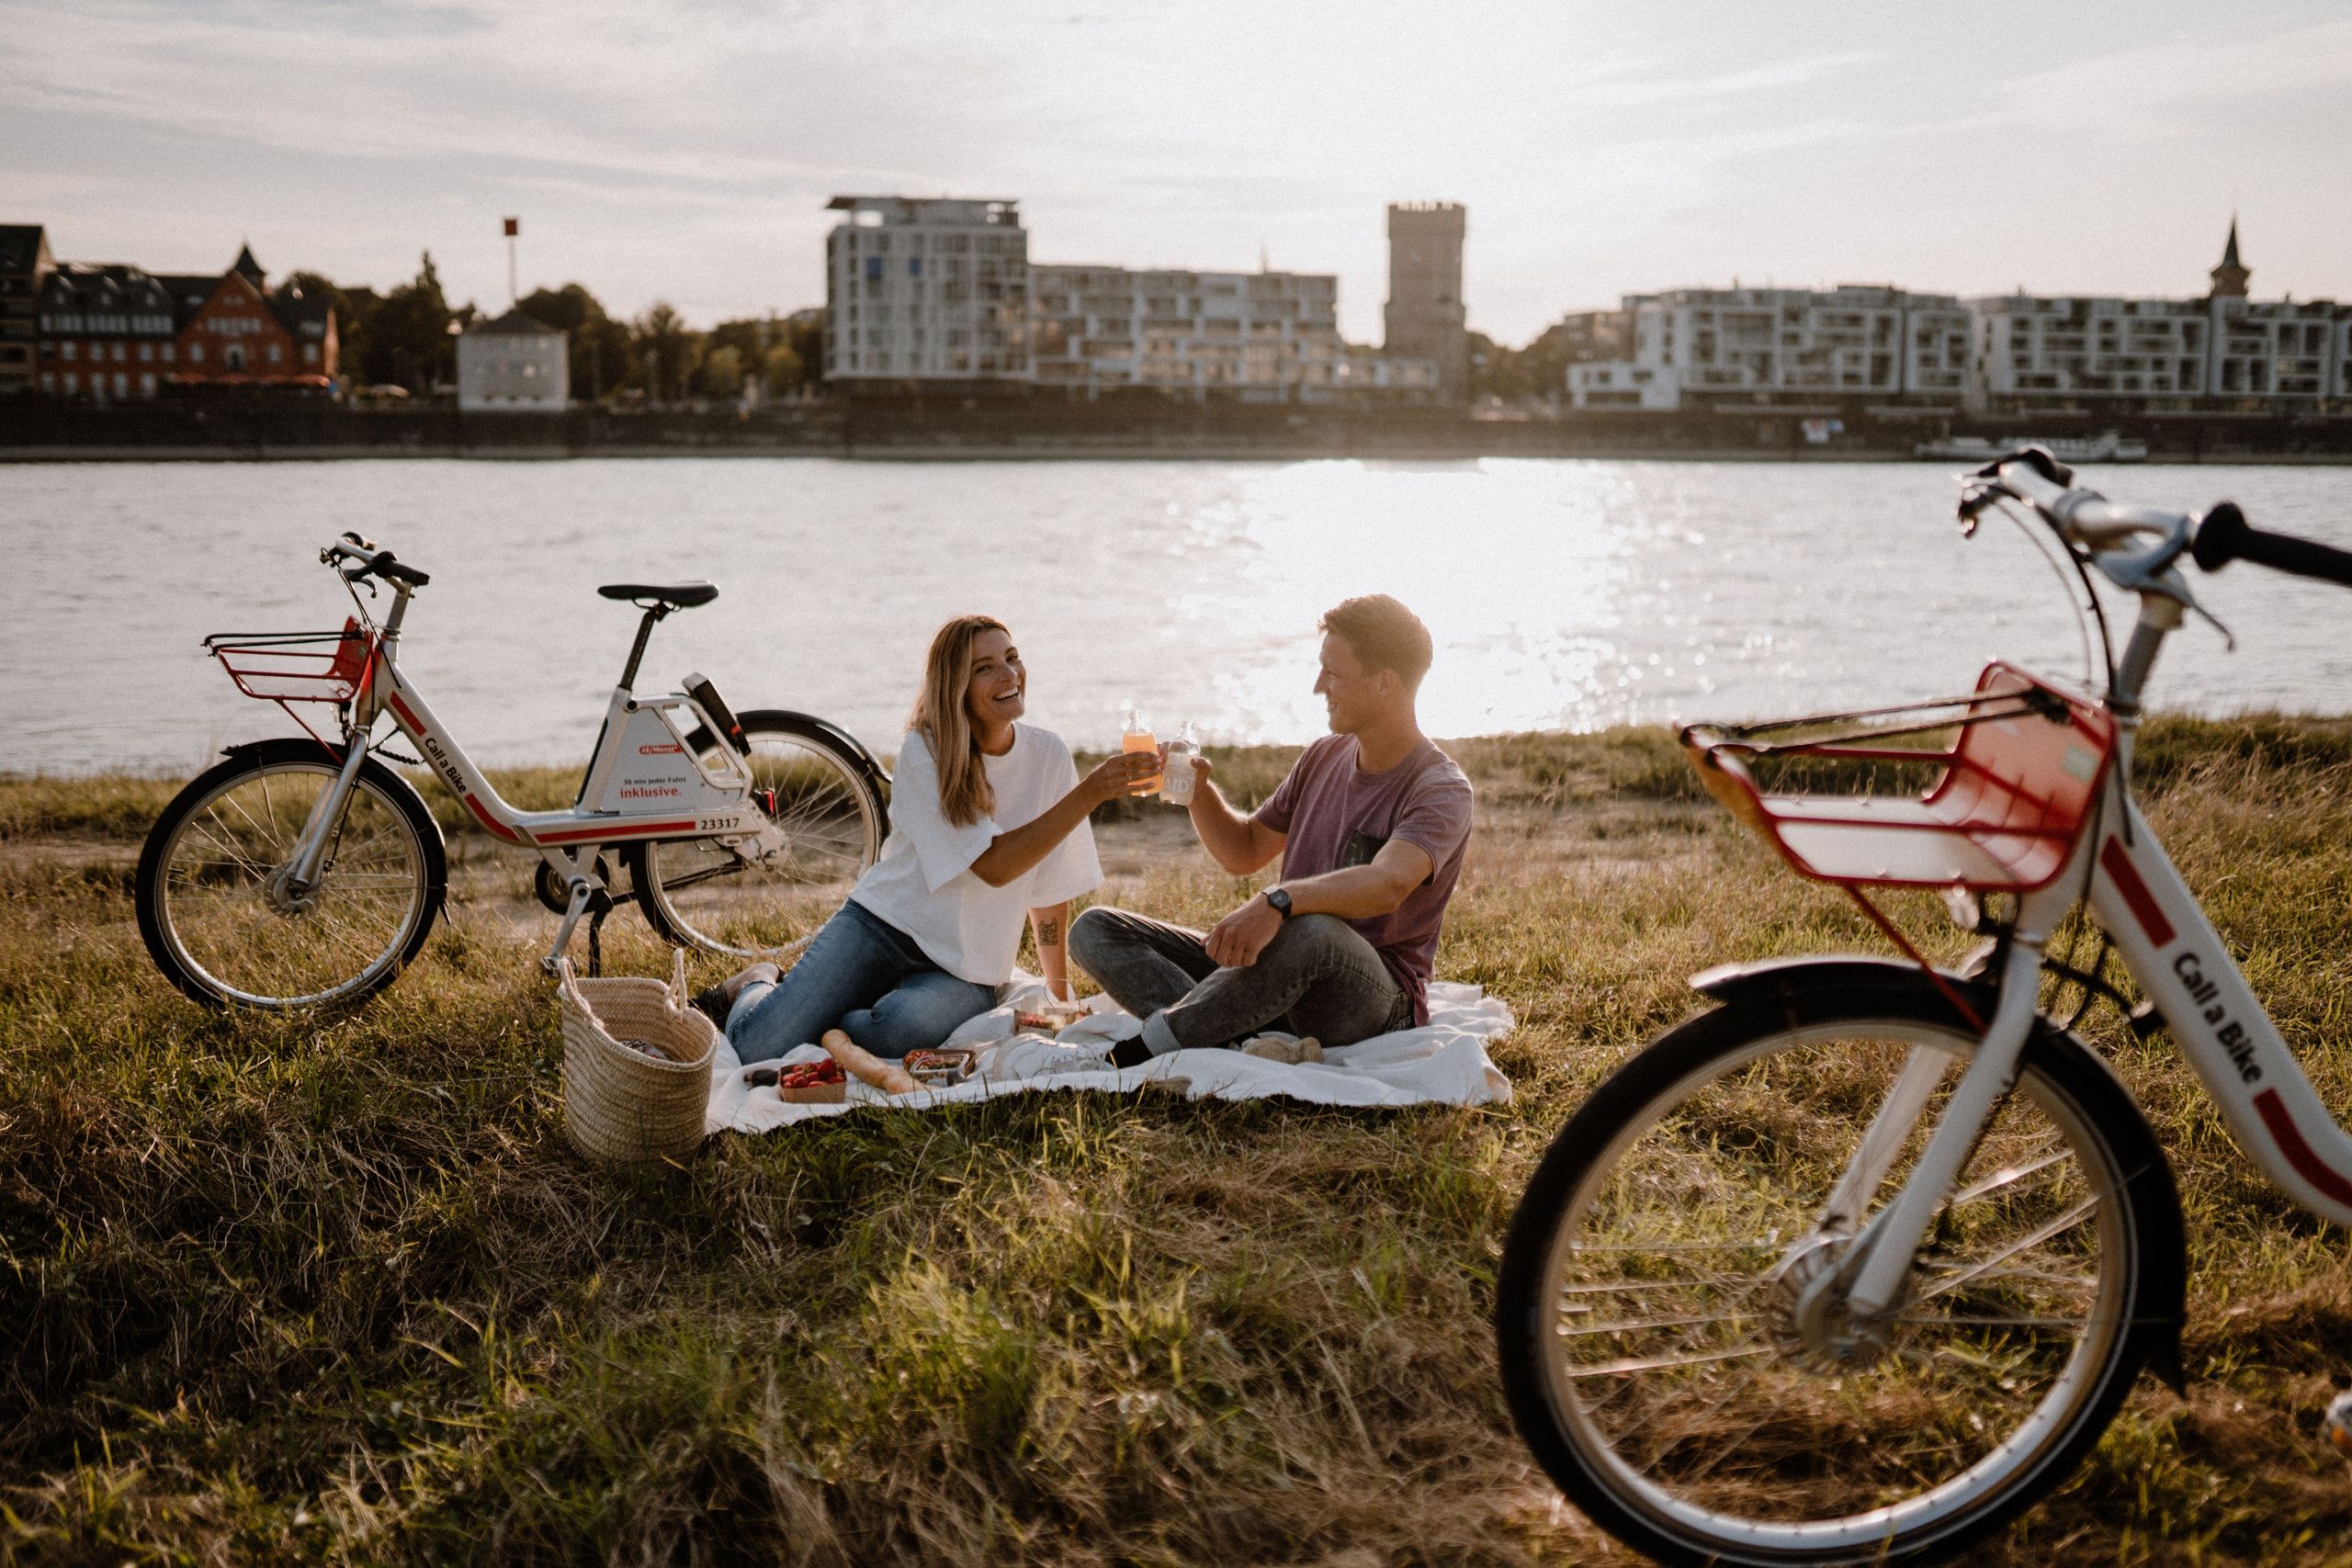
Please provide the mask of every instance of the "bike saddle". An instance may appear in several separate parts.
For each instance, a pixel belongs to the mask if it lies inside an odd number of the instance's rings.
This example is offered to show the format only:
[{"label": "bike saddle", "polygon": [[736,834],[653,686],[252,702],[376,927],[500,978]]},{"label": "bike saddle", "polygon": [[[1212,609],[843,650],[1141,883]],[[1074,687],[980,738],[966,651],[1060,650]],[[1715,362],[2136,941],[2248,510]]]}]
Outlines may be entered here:
[{"label": "bike saddle", "polygon": [[637,602],[650,601],[673,609],[696,607],[713,601],[718,594],[718,589],[712,583],[698,581],[667,585],[651,585],[623,583],[603,585],[596,590],[601,596],[609,600]]}]

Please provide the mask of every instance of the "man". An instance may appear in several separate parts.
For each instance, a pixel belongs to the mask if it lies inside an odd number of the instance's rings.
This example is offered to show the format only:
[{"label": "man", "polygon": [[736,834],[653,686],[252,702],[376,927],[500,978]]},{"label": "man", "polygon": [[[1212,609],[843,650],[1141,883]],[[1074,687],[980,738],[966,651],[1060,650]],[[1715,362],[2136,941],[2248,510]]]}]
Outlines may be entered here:
[{"label": "man", "polygon": [[1238,816],[1213,784],[1209,761],[1198,758],[1190,816],[1202,844],[1227,872],[1248,875],[1282,855],[1283,876],[1204,933],[1111,908],[1088,908],[1069,929],[1069,952],[1123,1007],[1144,1020],[1142,1035],[1114,1049],[1113,1064],[1128,1067],[1173,1049],[1231,1046],[1271,1026],[1338,1046],[1428,1021],[1426,996],[1445,907],[1458,879],[1472,823],[1473,789],[1460,769],[1419,731],[1415,693],[1431,660],[1431,640],[1421,621],[1392,596],[1351,598],[1324,616],[1317,693],[1324,698],[1332,736],[1312,743],[1277,790],[1251,817]]}]

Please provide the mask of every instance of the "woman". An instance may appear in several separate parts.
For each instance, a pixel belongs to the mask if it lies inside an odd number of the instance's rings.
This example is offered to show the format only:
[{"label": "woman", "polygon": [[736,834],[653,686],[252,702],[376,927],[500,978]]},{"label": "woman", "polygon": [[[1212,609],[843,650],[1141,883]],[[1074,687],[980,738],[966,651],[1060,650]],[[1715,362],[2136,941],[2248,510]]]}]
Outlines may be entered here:
[{"label": "woman", "polygon": [[1066,744],[1053,733],[1018,721],[1025,709],[1025,670],[1005,626],[991,617],[968,615],[947,622],[932,639],[923,687],[898,756],[886,849],[786,976],[773,964],[755,964],[697,999],[723,1026],[742,1062],[769,1060],[838,1028],[872,1055],[890,1058],[940,1044],[960,1023],[995,1006],[996,988],[1012,976],[1024,912],[1034,931],[1042,973],[1056,996],[1068,998],[1067,902],[1102,880],[1087,818],[1095,806],[1128,792],[1159,767],[1153,752],[1119,753],[1080,780]]}]

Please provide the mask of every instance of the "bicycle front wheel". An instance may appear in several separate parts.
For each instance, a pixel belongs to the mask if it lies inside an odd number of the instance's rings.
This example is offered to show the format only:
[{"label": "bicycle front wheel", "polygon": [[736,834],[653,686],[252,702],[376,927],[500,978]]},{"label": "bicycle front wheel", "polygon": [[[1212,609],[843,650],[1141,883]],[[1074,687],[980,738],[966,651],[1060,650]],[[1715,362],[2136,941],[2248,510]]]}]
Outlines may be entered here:
[{"label": "bicycle front wheel", "polygon": [[[2079,1042],[2039,1027],[2012,1092],[1998,1107],[1884,1318],[1848,1318],[1833,1277],[1853,1235],[1900,1190],[1978,1042],[1947,1003],[1916,977],[1910,986],[1798,981],[1768,999],[1725,1004],[1668,1032],[1605,1083],[1557,1138],[1513,1219],[1498,1288],[1498,1319],[1506,1392],[1521,1435],[1572,1501],[1625,1542],[1664,1561],[1835,1564],[1942,1555],[1997,1527],[2065,1476],[2102,1433],[2153,1345],[2167,1277],[2177,1313],[2178,1210],[2167,1168],[2127,1094]],[[1921,1100],[1880,1118],[1899,1083]]]},{"label": "bicycle front wheel", "polygon": [[[650,924],[670,942],[749,960],[777,954],[814,931],[840,907],[858,877],[876,860],[887,830],[886,807],[868,763],[820,726],[793,714],[755,711],[742,715],[756,800],[787,839],[787,852],[768,863],[752,863],[713,840],[645,842],[628,852],[638,898]],[[717,743],[698,729],[688,740],[700,750]]]},{"label": "bicycle front wheel", "polygon": [[446,895],[446,855],[439,829],[413,789],[372,758],[362,763],[338,821],[331,826],[315,886],[289,888],[284,874],[313,808],[340,774],[340,760],[315,742],[288,739],[243,749],[194,781],[169,805],[151,830],[138,867],[134,894],[142,937],[155,963],[175,986],[198,1002],[273,1010],[358,1002],[390,983],[421,949]]}]

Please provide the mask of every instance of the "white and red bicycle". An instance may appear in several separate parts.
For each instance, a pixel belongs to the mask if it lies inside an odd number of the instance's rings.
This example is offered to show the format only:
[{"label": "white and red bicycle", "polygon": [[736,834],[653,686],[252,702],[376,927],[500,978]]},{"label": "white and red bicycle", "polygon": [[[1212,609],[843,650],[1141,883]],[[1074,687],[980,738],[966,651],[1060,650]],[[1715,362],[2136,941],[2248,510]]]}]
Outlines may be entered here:
[{"label": "white and red bicycle", "polygon": [[[1662,1561],[1767,1564],[1870,1562],[1947,1554],[1998,1527],[2065,1477],[2097,1441],[2145,1364],[2177,1384],[2186,1267],[2181,1210],[2163,1148],[2120,1077],[2071,1028],[2096,996],[2122,1000],[2103,972],[2111,945],[2143,996],[2134,1031],[2169,1030],[2247,1155],[2313,1215],[2352,1226],[2352,1136],[2332,1118],[2136,807],[2129,785],[2143,689],[2162,644],[2196,604],[2180,568],[2186,557],[2211,571],[2235,558],[2352,586],[2352,553],[2252,529],[2228,502],[2195,518],[2106,502],[2042,453],[2029,451],[1973,475],[1961,506],[1965,525],[1996,506],[2061,546],[2096,610],[2092,571],[2138,598],[2138,621],[2100,695],[1995,663],[1966,695],[1905,709],[1685,729],[1682,739],[1712,793],[1804,875],[1842,887],[1908,958],[1807,957],[1715,968],[1691,981],[1714,1005],[1666,1032],[1606,1080],[1566,1124],[1541,1164],[1510,1228],[1498,1285],[1498,1329],[1507,1398],[1521,1433],[1568,1497],[1622,1540]],[[1958,970],[1932,966],[1863,891],[1886,886],[1944,889],[1956,918],[1990,939]],[[1826,778],[1852,785],[1925,765],[1934,781],[1922,795],[1822,793]],[[2060,957],[2047,950],[2078,900],[2088,923]],[[2040,998],[2052,974],[2075,1015],[2049,1017]],[[1769,776],[1784,769],[1815,789],[1782,792]]]},{"label": "white and red bicycle", "polygon": [[[684,693],[640,698],[632,690],[653,626],[671,614],[715,600],[712,584],[611,584],[597,592],[642,610],[637,636],[573,805],[562,810],[522,811],[498,795],[398,664],[402,621],[426,574],[353,533],[322,550],[356,608],[340,632],[212,636],[204,644],[246,695],[277,703],[310,734],[239,744],[174,798],[149,833],[136,875],[140,929],[155,963],[177,987],[200,1002],[279,1009],[356,1002],[388,986],[421,949],[445,900],[448,868],[442,833],[418,792],[381,759],[394,736],[404,736],[487,834],[537,855],[537,893],[562,919],[546,962],[551,969],[582,919],[612,907],[615,851],[649,923],[673,943],[747,957],[784,951],[828,916],[877,852],[886,829],[884,770],[851,735],[826,721],[779,709],[734,714],[706,678],[688,676]],[[336,721],[324,735],[301,717],[295,704],[334,704]],[[357,591],[382,584],[393,599],[380,624]],[[379,719],[390,716],[392,731],[371,742]]]}]

